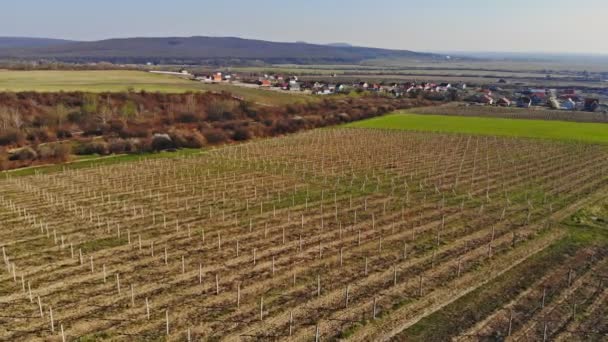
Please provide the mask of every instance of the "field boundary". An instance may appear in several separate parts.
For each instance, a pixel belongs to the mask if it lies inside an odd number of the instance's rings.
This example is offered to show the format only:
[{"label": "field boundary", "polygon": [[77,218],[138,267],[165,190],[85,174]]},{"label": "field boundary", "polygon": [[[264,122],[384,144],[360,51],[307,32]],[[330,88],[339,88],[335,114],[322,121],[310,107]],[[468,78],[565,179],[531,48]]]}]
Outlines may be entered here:
[{"label": "field boundary", "polygon": [[358,128],[382,129],[467,135],[501,136],[515,138],[545,140],[575,143],[597,144],[608,145],[608,125],[601,123],[590,123],[549,120],[526,120],[486,117],[471,117],[430,114],[418,114],[408,110],[396,112],[383,116],[347,124],[345,127]]}]

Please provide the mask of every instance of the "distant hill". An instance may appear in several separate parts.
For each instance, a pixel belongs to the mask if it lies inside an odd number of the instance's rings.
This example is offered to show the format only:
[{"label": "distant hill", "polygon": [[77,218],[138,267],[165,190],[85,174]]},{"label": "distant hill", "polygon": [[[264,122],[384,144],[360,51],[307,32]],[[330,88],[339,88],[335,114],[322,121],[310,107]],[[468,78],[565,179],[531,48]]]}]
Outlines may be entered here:
[{"label": "distant hill", "polygon": [[352,47],[354,46],[348,43],[339,42],[337,43],[332,43],[326,44],[327,46],[338,47]]},{"label": "distant hill", "polygon": [[58,39],[40,38],[16,37],[0,37],[0,49],[25,48],[30,48],[54,46],[62,44],[74,43],[74,41]]},{"label": "distant hill", "polygon": [[35,47],[17,47],[0,49],[0,59],[45,59],[69,62],[97,62],[104,61],[118,63],[143,63],[147,62],[197,64],[205,63],[218,64],[233,64],[258,62],[308,64],[339,63],[358,63],[364,60],[380,58],[392,58],[431,59],[442,58],[438,55],[401,50],[394,50],[359,47],[333,46],[302,43],[283,43],[227,37],[169,37],[165,38],[135,38],[113,39],[90,42],[65,42]]}]

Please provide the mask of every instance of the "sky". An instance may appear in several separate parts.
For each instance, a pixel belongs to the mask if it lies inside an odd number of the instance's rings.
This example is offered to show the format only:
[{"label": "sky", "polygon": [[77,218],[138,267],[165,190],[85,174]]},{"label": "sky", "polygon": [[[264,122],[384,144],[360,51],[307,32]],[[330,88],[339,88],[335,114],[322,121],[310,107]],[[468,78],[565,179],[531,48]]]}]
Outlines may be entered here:
[{"label": "sky", "polygon": [[79,40],[94,40],[123,37],[210,36],[228,36],[288,42],[301,41],[312,43],[348,42],[353,45],[421,51],[482,51],[608,54],[608,0],[326,0],[61,0],[2,0],[0,15],[0,36],[65,38]]}]

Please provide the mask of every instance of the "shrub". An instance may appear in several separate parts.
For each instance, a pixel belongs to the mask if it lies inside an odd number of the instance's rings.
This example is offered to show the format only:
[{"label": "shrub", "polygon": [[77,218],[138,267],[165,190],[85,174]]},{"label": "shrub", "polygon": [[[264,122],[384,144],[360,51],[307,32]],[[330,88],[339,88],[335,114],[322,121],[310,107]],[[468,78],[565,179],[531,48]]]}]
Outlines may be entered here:
[{"label": "shrub", "polygon": [[12,152],[9,158],[10,160],[17,161],[25,161],[34,160],[38,158],[38,154],[37,153],[32,147],[26,146],[27,147],[20,148]]},{"label": "shrub", "polygon": [[51,145],[45,144],[47,145],[42,145],[38,146],[38,153],[41,159],[50,159],[54,157],[54,153],[53,149]]},{"label": "shrub", "polygon": [[53,134],[47,129],[42,127],[40,128],[36,128],[29,130],[28,134],[27,135],[27,140],[34,142],[47,142],[53,139]]},{"label": "shrub", "polygon": [[248,118],[254,119],[258,118],[258,113],[257,111],[254,103],[250,101],[242,101],[239,103],[239,107],[242,112],[246,114]]},{"label": "shrub", "polygon": [[198,121],[199,120],[198,116],[194,113],[190,112],[182,112],[184,113],[179,113],[176,118],[176,121],[180,123],[194,123]]},{"label": "shrub", "polygon": [[123,134],[122,133],[125,128],[125,123],[121,120],[113,119],[108,122],[108,130],[113,133],[119,134]]},{"label": "shrub", "polygon": [[109,148],[108,144],[104,141],[100,140],[94,140],[92,141],[84,142],[78,145],[76,149],[75,148],[75,153],[79,155],[88,155],[92,154],[107,155],[109,152]]},{"label": "shrub", "polygon": [[87,120],[90,116],[89,114],[81,111],[73,111],[67,114],[67,120],[72,123],[77,123],[86,122]]},{"label": "shrub", "polygon": [[58,128],[56,131],[56,135],[58,139],[67,139],[72,137],[72,135],[71,131],[67,128]]},{"label": "shrub", "polygon": [[170,149],[174,149],[176,147],[173,141],[169,135],[167,134],[154,134],[154,135],[151,142],[151,146],[154,151],[158,151]]},{"label": "shrub", "polygon": [[212,121],[229,120],[234,117],[233,112],[236,108],[236,102],[231,100],[214,99],[207,106],[207,118]]},{"label": "shrub", "polygon": [[251,139],[252,136],[250,131],[246,128],[244,127],[240,127],[242,128],[237,128],[234,132],[233,136],[233,140],[238,141],[243,141]]},{"label": "shrub", "polygon": [[207,141],[203,135],[197,131],[182,130],[174,129],[169,134],[174,143],[176,147],[183,148],[201,148],[205,145]]},{"label": "shrub", "polygon": [[136,103],[130,100],[124,104],[120,110],[121,115],[126,118],[131,118],[135,117],[139,115],[139,111]]},{"label": "shrub", "polygon": [[141,153],[146,153],[153,152],[152,142],[153,138],[151,137],[146,137],[148,138],[138,139],[131,139],[134,143],[136,151],[140,152]]},{"label": "shrub", "polygon": [[125,139],[117,138],[109,141],[108,144],[109,152],[113,154],[117,154],[134,152],[134,147],[132,142],[133,141]]},{"label": "shrub", "polygon": [[211,129],[206,129],[202,132],[204,136],[209,144],[220,144],[228,141],[229,139],[228,135],[223,131],[224,130],[213,128],[209,128]]},{"label": "shrub", "polygon": [[83,95],[83,104],[81,109],[82,113],[94,114],[97,112],[98,108],[99,99],[97,94],[87,93]]},{"label": "shrub", "polygon": [[6,129],[8,130],[0,131],[0,145],[19,145],[23,143],[25,139],[24,136],[23,132],[17,129]]},{"label": "shrub", "polygon": [[55,143],[51,144],[46,144],[38,146],[38,153],[40,159],[56,159],[62,161],[69,161],[71,154],[71,148],[70,144],[62,143]]},{"label": "shrub", "polygon": [[59,160],[64,162],[70,160],[72,155],[72,149],[71,144],[61,143],[57,143],[59,144],[54,144],[54,150],[55,158]]},{"label": "shrub", "polygon": [[107,131],[107,125],[99,124],[92,122],[87,122],[82,125],[81,128],[83,130],[83,134],[86,136],[99,136],[103,135],[103,131]]},{"label": "shrub", "polygon": [[9,160],[7,155],[6,152],[2,151],[0,151],[0,170],[5,171],[3,170],[8,170],[9,166]]},{"label": "shrub", "polygon": [[144,125],[140,125],[134,124],[135,125],[131,125],[124,127],[120,130],[119,136],[122,138],[145,138],[149,136],[150,134],[149,130]]}]

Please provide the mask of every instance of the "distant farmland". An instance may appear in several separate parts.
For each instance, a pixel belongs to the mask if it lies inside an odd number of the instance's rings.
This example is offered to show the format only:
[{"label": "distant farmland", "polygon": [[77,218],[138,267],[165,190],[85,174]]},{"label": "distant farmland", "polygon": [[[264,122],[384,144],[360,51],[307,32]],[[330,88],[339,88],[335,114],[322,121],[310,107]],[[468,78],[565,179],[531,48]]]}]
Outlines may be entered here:
[{"label": "distant farmland", "polygon": [[0,340],[71,340],[275,340],[304,341],[344,339],[378,341],[392,339],[411,341],[492,340],[498,336],[532,340],[601,340],[608,332],[608,292],[604,278],[608,273],[608,150],[602,145],[564,143],[556,141],[392,130],[339,128],[320,130],[219,148],[205,153],[104,165],[0,180],[0,237],[4,263],[0,270]]},{"label": "distant farmland", "polygon": [[179,93],[194,91],[228,91],[238,96],[257,102],[266,104],[279,105],[310,100],[312,97],[301,95],[272,92],[264,90],[239,87],[227,85],[213,85],[187,80],[176,76],[156,74],[140,71],[119,71],[115,70],[91,71],[14,71],[0,70],[0,91],[20,92],[25,91],[52,92],[64,91],[101,92],[124,92],[130,90],[138,91],[143,90],[150,92]]},{"label": "distant farmland", "polygon": [[608,125],[601,123],[587,123],[539,120],[525,120],[498,118],[465,117],[434,115],[420,115],[407,112],[403,112],[349,124],[349,127],[405,130],[414,131],[440,132],[500,136],[523,137],[594,143],[608,143]]}]

